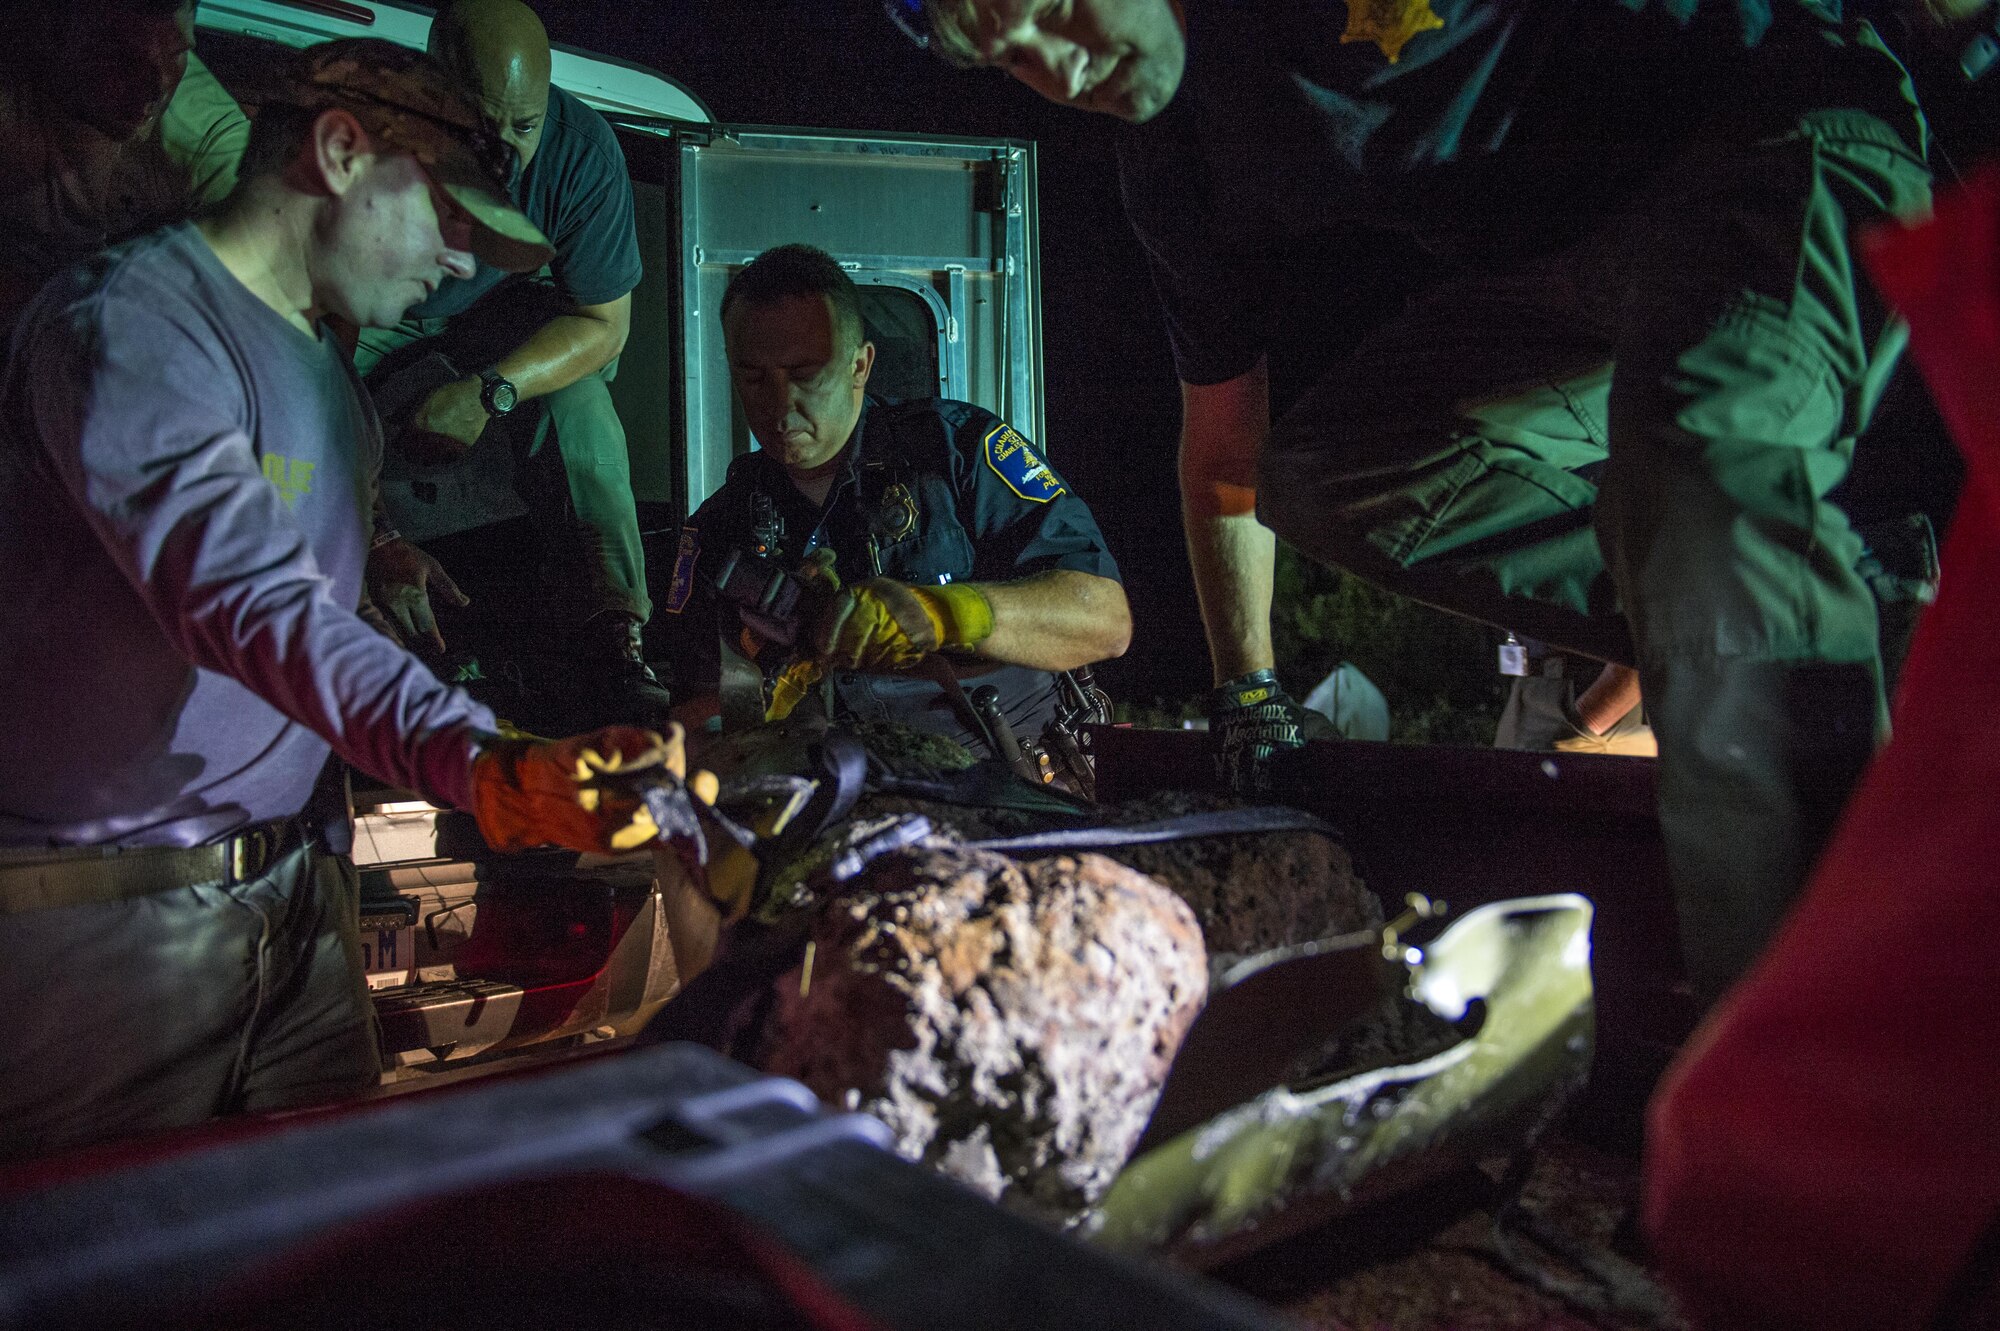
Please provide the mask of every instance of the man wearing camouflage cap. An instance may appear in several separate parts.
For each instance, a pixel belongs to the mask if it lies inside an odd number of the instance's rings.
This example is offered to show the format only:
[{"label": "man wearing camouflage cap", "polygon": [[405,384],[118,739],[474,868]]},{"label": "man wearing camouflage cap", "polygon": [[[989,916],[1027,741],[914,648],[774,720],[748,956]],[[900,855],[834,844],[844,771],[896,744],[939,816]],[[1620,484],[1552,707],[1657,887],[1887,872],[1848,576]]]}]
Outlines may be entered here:
[{"label": "man wearing camouflage cap", "polygon": [[0,392],[0,801],[0,1151],[1,1159],[247,1109],[274,1109],[363,1089],[378,1075],[371,1016],[359,964],[352,864],[329,850],[344,838],[344,809],[317,821],[303,812],[331,752],[378,779],[473,812],[486,839],[500,851],[546,842],[599,851],[640,845],[656,832],[628,779],[608,790],[599,778],[675,768],[680,737],[622,728],[563,742],[498,738],[495,718],[361,618],[380,436],[376,417],[326,319],[381,326],[479,261],[518,271],[546,261],[547,241],[505,199],[504,152],[433,61],[384,42],[359,39],[310,48],[264,93],[236,190],[217,212],[116,247],[53,281],[26,313]]},{"label": "man wearing camouflage cap", "polygon": [[[384,500],[401,529],[420,542],[527,512],[539,539],[544,594],[526,624],[558,638],[574,666],[568,703],[593,724],[622,721],[650,724],[665,717],[668,696],[643,661],[639,635],[651,612],[625,432],[608,389],[629,332],[632,294],[642,274],[630,178],[613,131],[601,115],[550,82],[552,54],[543,24],[521,0],[458,0],[441,5],[428,46],[517,160],[509,163],[509,196],[553,241],[547,272],[518,275],[484,262],[472,274],[451,276],[399,326],[363,334],[357,359],[383,411],[390,452]],[[390,596],[414,609],[419,632],[429,623],[429,606],[409,593],[407,580]]]}]

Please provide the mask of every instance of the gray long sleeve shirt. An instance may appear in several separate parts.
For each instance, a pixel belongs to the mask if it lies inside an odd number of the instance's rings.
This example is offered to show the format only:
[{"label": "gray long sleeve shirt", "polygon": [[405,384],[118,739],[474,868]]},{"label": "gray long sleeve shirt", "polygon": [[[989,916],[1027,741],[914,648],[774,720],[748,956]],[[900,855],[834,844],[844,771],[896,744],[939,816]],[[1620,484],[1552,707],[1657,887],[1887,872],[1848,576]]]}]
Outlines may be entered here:
[{"label": "gray long sleeve shirt", "polygon": [[455,805],[465,803],[474,732],[494,729],[492,715],[357,617],[382,436],[346,357],[329,336],[309,337],[264,304],[222,266],[194,226],[181,224],[111,250],[51,283],[21,321],[0,392],[0,845],[193,845],[300,810],[329,749],[373,776]]}]

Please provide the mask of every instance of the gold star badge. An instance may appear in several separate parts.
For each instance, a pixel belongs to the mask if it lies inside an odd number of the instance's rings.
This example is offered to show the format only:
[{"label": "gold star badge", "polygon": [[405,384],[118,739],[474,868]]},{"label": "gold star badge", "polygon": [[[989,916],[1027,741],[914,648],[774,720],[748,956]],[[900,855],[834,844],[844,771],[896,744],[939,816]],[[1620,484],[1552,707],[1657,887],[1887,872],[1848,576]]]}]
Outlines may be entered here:
[{"label": "gold star badge", "polygon": [[1444,28],[1444,22],[1431,8],[1430,0],[1346,0],[1349,13],[1348,25],[1341,38],[1341,42],[1374,41],[1391,64],[1398,61],[1403,46],[1418,32]]}]

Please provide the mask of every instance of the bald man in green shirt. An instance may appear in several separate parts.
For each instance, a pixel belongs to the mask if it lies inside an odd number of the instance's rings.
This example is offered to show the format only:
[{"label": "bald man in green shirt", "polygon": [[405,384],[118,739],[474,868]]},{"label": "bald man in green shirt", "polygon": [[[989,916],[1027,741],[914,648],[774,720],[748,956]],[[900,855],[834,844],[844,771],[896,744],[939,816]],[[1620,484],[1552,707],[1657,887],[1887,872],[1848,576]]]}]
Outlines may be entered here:
[{"label": "bald man in green shirt", "polygon": [[[441,7],[428,46],[519,159],[510,187],[515,203],[548,237],[556,252],[545,273],[514,277],[482,264],[471,278],[448,278],[396,328],[365,331],[357,360],[384,406],[392,459],[385,476],[385,500],[398,528],[418,541],[507,516],[479,481],[510,474],[511,492],[535,524],[548,594],[530,614],[567,640],[575,668],[569,683],[578,717],[664,725],[669,698],[641,655],[640,632],[651,611],[625,436],[608,388],[629,333],[632,293],[642,275],[630,178],[615,135],[605,118],[550,82],[552,52],[540,19],[519,0],[456,0]],[[457,376],[437,386],[400,419],[380,386],[435,351]],[[485,497],[448,514],[430,497],[458,485]]]}]

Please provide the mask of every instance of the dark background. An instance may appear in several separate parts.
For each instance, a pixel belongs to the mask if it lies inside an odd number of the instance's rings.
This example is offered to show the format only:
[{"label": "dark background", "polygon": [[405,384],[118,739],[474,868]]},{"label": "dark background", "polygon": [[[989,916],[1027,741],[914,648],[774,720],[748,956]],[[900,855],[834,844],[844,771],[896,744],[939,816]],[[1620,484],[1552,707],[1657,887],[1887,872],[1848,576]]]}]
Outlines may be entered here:
[{"label": "dark background", "polygon": [[1047,436],[1041,443],[1072,486],[1091,504],[1123,569],[1138,629],[1132,651],[1100,672],[1117,697],[1137,701],[1191,698],[1209,683],[1206,654],[1180,530],[1174,460],[1180,408],[1171,362],[1143,260],[1119,205],[1114,148],[1117,122],[1052,106],[994,71],[957,71],[910,44],[869,0],[675,0],[654,4],[615,0],[531,0],[556,42],[650,66],[684,84],[723,122],[1022,138],[1038,143]]}]

